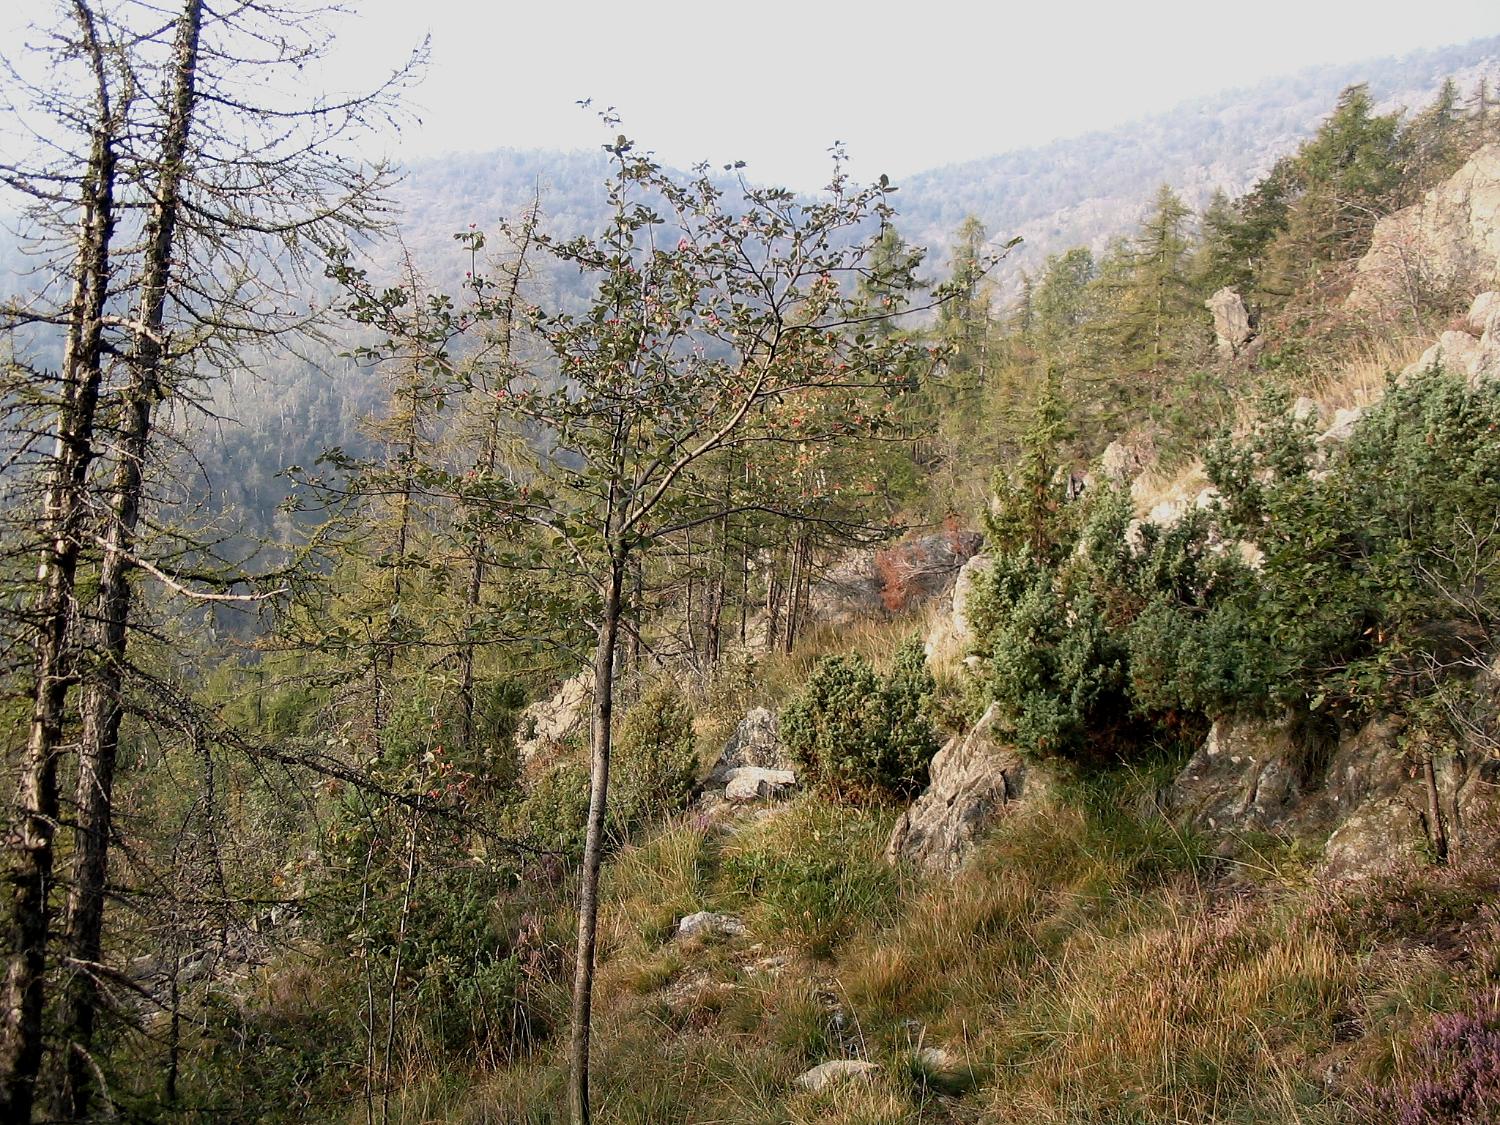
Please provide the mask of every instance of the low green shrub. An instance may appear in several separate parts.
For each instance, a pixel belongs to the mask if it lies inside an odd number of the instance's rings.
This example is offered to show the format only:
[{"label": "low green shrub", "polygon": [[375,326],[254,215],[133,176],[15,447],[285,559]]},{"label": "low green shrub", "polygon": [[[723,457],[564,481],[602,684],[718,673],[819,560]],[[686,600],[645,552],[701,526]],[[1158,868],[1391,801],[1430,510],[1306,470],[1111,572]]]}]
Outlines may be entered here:
[{"label": "low green shrub", "polygon": [[589,806],[589,778],[587,770],[577,762],[565,760],[553,764],[535,777],[528,787],[524,797],[508,811],[507,826],[511,832],[532,847],[561,854],[567,860],[577,862],[582,857]]},{"label": "low green shrub", "polygon": [[650,689],[626,711],[614,741],[609,802],[609,822],[613,833],[622,838],[644,825],[680,811],[688,805],[696,785],[699,766],[693,730],[693,714],[681,692],[671,682],[664,682]]},{"label": "low green shrub", "polygon": [[[1336,724],[1355,722],[1377,709],[1406,709],[1438,684],[1433,669],[1469,666],[1500,623],[1500,560],[1494,514],[1500,507],[1500,386],[1479,386],[1434,372],[1393,384],[1344,443],[1318,443],[1313,422],[1293,416],[1284,397],[1267,396],[1249,432],[1222,436],[1208,452],[1205,467],[1219,498],[1208,508],[1193,508],[1167,527],[1136,521],[1125,490],[1104,486],[1077,502],[1047,491],[1001,491],[1002,501],[1036,509],[996,516],[995,565],[975,590],[970,615],[987,668],[988,687],[1018,745],[1030,751],[1108,762],[1159,742],[1159,730],[1231,712],[1317,714]],[[1254,568],[1241,556],[1240,543],[1253,545],[1260,556]],[[1042,542],[1019,540],[1013,529],[1030,526]],[[1077,509],[1068,519],[1056,513],[1060,505]]]},{"label": "low green shrub", "polygon": [[913,638],[898,647],[889,674],[882,679],[865,659],[857,654],[827,656],[814,668],[805,690],[784,709],[780,722],[780,739],[812,776],[826,788],[843,795],[910,795],[925,783],[927,766],[939,746],[931,720],[931,701],[936,688],[919,641]]}]

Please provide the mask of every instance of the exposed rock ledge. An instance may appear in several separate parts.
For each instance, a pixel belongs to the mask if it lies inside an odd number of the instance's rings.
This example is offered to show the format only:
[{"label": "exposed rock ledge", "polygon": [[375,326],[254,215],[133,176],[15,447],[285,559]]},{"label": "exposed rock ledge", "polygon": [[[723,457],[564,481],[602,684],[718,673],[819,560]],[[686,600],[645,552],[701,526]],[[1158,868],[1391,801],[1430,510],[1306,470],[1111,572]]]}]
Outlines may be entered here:
[{"label": "exposed rock ledge", "polygon": [[1369,251],[1359,263],[1348,307],[1387,316],[1399,315],[1412,291],[1439,292],[1459,286],[1490,288],[1500,269],[1500,144],[1490,144],[1480,148],[1456,174],[1427,192],[1419,203],[1381,219],[1374,228]]},{"label": "exposed rock ledge", "polygon": [[966,737],[952,739],[931,761],[929,786],[897,822],[885,853],[889,862],[908,861],[931,872],[952,873],[963,865],[981,838],[1003,816],[1024,805],[1045,801],[1055,789],[1055,779],[1046,764],[1023,756],[1017,749],[999,742],[994,735],[999,709],[993,704]]},{"label": "exposed rock ledge", "polygon": [[[1401,746],[1399,723],[1378,717],[1357,730],[1326,741],[1287,722],[1229,718],[1220,720],[1165,794],[1168,814],[1220,841],[1228,853],[1249,833],[1273,833],[1323,849],[1322,870],[1333,877],[1356,877],[1372,873],[1403,859],[1432,854],[1434,843],[1423,769]],[[1486,754],[1442,754],[1433,762],[1439,816],[1450,847],[1455,851],[1491,846],[1500,812],[1500,763]]]}]

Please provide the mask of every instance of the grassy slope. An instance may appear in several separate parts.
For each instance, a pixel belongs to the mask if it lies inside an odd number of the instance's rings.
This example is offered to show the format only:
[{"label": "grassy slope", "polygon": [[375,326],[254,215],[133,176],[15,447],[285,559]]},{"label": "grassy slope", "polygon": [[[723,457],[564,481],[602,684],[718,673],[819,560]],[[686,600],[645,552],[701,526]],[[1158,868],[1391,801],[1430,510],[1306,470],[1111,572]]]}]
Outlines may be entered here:
[{"label": "grassy slope", "polygon": [[[1436,1012],[1466,1009],[1500,982],[1500,924],[1493,876],[1482,863],[1398,874],[1350,891],[1317,886],[1309,878],[1310,857],[1269,839],[1258,859],[1230,864],[1146,809],[1173,762],[1157,771],[1078,781],[1059,803],[1011,818],[955,881],[890,869],[881,856],[895,810],[837,807],[810,793],[771,815],[744,814],[729,832],[689,817],[622,851],[607,868],[596,1045],[597,1118],[604,1123],[881,1123],[1355,1122],[1381,1119],[1377,1091],[1408,1086],[1432,1068],[1414,1057],[1411,1043]],[[401,1119],[541,1123],[564,1122],[564,1043],[556,1039],[499,1070],[416,1079],[404,1092]],[[795,1076],[831,1058],[865,1058],[881,1064],[879,1076],[814,1094],[796,1089]],[[687,944],[671,939],[678,918],[705,908],[743,917],[746,935]],[[800,652],[762,665],[753,693],[768,702],[794,685],[811,655]],[[566,1019],[562,976],[533,994],[551,1020]],[[873,653],[910,625],[862,630],[855,643]],[[571,921],[563,901],[545,927],[562,943]],[[946,1063],[920,1057],[926,1046],[948,1051]]]}]

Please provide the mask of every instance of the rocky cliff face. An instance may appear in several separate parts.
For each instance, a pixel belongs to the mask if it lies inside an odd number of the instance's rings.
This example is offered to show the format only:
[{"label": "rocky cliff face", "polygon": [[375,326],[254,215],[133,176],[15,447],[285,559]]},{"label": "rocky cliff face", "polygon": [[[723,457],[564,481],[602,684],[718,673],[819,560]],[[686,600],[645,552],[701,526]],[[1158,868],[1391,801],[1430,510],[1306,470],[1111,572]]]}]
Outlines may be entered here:
[{"label": "rocky cliff face", "polygon": [[882,549],[850,551],[827,570],[813,586],[809,601],[812,621],[841,626],[863,619],[887,617],[939,597],[951,589],[962,565],[979,551],[983,537],[975,531],[953,530],[910,539]]},{"label": "rocky cliff face", "polygon": [[1271,834],[1322,850],[1321,869],[1338,878],[1371,874],[1394,862],[1423,856],[1477,854],[1494,847],[1500,802],[1500,762],[1480,747],[1462,747],[1435,754],[1429,763],[1420,749],[1406,743],[1401,722],[1381,716],[1339,736],[1286,720],[1276,722],[1229,717],[1216,721],[1205,742],[1165,793],[1166,812],[1217,841],[1226,854],[1255,834]]},{"label": "rocky cliff face", "polygon": [[1375,227],[1369,252],[1360,263],[1348,303],[1349,308],[1386,316],[1397,316],[1416,299],[1461,288],[1470,293],[1495,288],[1500,276],[1500,143],[1482,147],[1454,176],[1430,191],[1419,203],[1382,219]]}]

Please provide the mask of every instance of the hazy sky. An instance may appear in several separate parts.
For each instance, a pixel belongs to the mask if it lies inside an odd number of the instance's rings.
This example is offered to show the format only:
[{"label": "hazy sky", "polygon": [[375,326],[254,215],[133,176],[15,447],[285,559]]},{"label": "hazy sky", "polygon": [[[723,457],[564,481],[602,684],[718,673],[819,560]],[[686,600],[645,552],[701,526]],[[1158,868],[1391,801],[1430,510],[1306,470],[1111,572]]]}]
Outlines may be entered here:
[{"label": "hazy sky", "polygon": [[[591,147],[602,140],[596,120],[573,104],[582,97],[620,108],[626,133],[674,164],[745,159],[755,178],[807,189],[824,181],[829,143],[845,141],[861,180],[886,171],[894,176],[1118,123],[1199,96],[1324,62],[1346,62],[1500,34],[1500,5],[1494,0],[1301,0],[1102,2],[1015,2],[766,0],[753,3],[665,0],[529,0],[525,3],[442,0],[350,0],[359,17],[339,22],[342,46],[323,78],[334,88],[364,84],[430,32],[433,64],[415,98],[423,124],[406,132],[395,152],[410,156],[502,147]],[[10,0],[0,30],[7,31],[49,7],[48,0]]]}]

